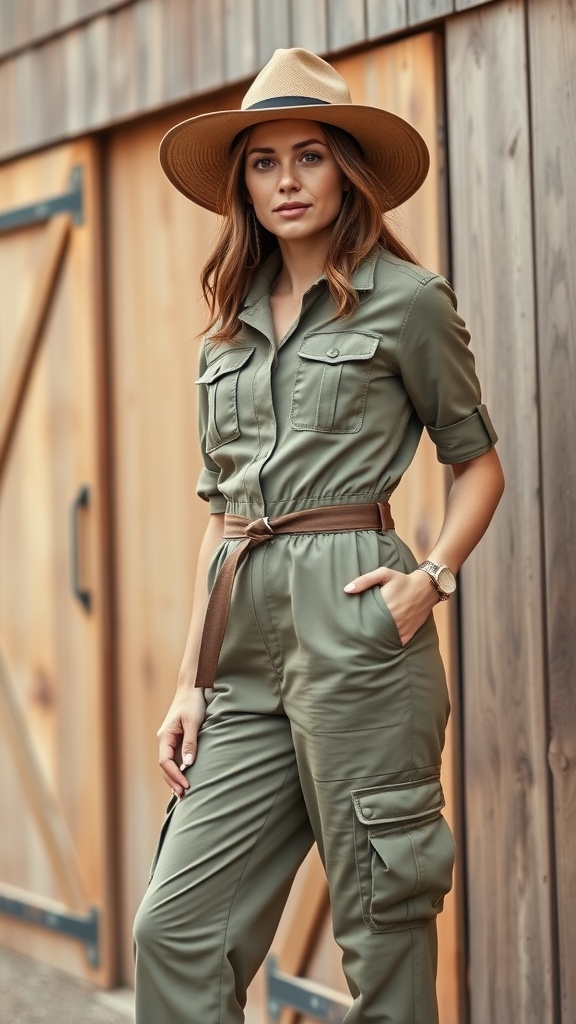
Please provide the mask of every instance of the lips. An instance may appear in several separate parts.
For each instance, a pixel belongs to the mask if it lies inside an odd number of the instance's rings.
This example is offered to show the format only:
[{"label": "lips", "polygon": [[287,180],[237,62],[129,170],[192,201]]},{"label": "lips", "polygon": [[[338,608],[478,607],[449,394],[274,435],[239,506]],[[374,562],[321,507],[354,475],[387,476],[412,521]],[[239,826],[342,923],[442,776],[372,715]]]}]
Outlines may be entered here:
[{"label": "lips", "polygon": [[290,203],[285,203],[276,208],[275,208],[274,212],[290,211],[293,210],[307,209],[312,204],[307,204],[296,202]]}]

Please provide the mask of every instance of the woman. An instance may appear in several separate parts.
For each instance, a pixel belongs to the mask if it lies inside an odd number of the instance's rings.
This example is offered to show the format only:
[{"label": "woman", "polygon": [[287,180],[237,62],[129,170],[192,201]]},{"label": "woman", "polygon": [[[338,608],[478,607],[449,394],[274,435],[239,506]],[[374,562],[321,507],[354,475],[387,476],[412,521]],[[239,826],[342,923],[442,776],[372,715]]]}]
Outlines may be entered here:
[{"label": "woman", "polygon": [[[467,334],[446,281],[418,266],[382,222],[382,214],[414,193],[426,175],[429,159],[423,140],[409,125],[385,111],[351,104],[346,84],[330,66],[305,50],[279,50],[250,87],[240,111],[216,112],[176,125],[161,143],[161,162],[171,181],[193,201],[224,214],[221,235],[202,277],[212,314],[202,354],[199,390],[203,469],[198,489],[212,510],[200,552],[191,625],[174,700],[159,732],[161,768],[174,793],[137,923],[137,1024],[235,1024],[242,1021],[246,989],[268,951],[297,867],[316,840],[328,877],[335,935],[353,1000],[347,1023],[432,1024],[437,1021],[435,919],[450,884],[455,844],[444,820],[439,771],[449,703],[431,608],[455,590],[455,573],[485,532],[503,490],[491,419],[482,403]],[[388,499],[413,456],[424,425],[437,446],[439,460],[452,466],[453,480],[441,535],[421,566],[394,531]]]}]

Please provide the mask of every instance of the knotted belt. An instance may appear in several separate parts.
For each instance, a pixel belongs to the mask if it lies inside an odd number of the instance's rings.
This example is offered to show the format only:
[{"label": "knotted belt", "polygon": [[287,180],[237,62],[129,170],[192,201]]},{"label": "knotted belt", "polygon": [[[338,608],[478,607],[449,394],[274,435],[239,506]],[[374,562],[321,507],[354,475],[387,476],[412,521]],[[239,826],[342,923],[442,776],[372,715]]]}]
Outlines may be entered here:
[{"label": "knotted belt", "polygon": [[195,687],[212,688],[214,680],[227,622],[234,579],[241,564],[251,549],[272,539],[275,535],[325,533],[367,530],[383,531],[395,528],[388,502],[321,507],[303,510],[272,518],[266,516],[253,521],[245,517],[232,514],[225,514],[223,539],[241,539],[225,560],[217,576],[208,601],[200,648]]}]

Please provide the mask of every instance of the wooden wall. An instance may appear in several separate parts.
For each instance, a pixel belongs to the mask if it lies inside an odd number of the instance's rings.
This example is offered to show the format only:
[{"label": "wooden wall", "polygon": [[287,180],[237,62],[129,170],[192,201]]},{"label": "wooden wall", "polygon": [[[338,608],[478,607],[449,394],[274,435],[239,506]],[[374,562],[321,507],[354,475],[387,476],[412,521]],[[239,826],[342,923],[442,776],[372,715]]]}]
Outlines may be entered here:
[{"label": "wooden wall", "polygon": [[446,40],[453,276],[462,309],[472,328],[489,406],[493,408],[507,480],[506,494],[489,533],[462,571],[462,628],[465,776],[471,1024],[515,1020],[527,1024],[568,1024],[576,1019],[576,979],[574,973],[576,874],[573,846],[576,804],[575,602],[572,542],[576,521],[576,473],[573,451],[576,423],[573,394],[576,366],[576,264],[572,239],[575,228],[576,12],[569,0],[512,0],[446,22]]},{"label": "wooden wall", "polygon": [[277,47],[303,46],[325,55],[419,27],[466,7],[490,0],[271,0],[89,0],[0,0],[0,159],[103,127],[241,80],[255,74]]}]

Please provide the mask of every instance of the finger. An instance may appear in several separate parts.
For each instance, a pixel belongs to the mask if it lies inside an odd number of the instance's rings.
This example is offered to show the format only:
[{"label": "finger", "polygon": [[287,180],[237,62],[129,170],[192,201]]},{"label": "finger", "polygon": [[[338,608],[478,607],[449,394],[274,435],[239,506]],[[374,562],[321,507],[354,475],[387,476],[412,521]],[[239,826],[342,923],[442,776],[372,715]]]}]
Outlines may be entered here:
[{"label": "finger", "polygon": [[345,593],[358,593],[370,588],[377,584],[381,585],[389,581],[394,576],[394,571],[386,567],[378,567],[377,569],[361,575],[352,580],[344,588]]},{"label": "finger", "polygon": [[188,783],[185,777],[178,768],[175,759],[177,747],[181,740],[181,736],[169,731],[167,732],[159,730],[159,763],[167,783],[170,787],[188,788]]},{"label": "finger", "polygon": [[197,748],[197,732],[191,732],[185,736],[182,745],[182,762],[179,769],[182,771],[191,766],[194,762],[196,758]]},{"label": "finger", "polygon": [[165,781],[170,788],[174,789],[177,795],[182,795],[183,790],[189,788],[189,783],[176,764],[172,759],[168,759],[159,762]]}]

